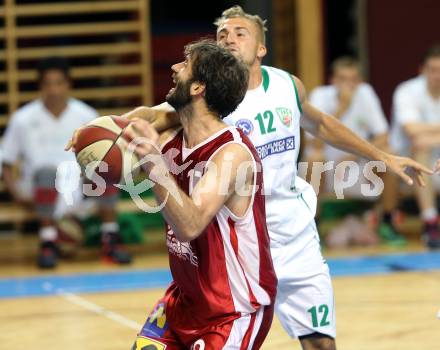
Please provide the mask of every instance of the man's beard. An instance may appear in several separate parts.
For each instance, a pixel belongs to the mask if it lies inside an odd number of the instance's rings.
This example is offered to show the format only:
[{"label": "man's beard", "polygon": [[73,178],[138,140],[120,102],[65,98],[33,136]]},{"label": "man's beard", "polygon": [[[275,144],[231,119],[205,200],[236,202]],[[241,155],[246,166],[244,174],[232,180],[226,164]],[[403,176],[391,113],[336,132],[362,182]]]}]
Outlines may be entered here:
[{"label": "man's beard", "polygon": [[191,101],[190,88],[192,82],[190,79],[185,82],[178,81],[173,91],[168,93],[166,97],[166,101],[177,111],[181,110],[188,105]]}]

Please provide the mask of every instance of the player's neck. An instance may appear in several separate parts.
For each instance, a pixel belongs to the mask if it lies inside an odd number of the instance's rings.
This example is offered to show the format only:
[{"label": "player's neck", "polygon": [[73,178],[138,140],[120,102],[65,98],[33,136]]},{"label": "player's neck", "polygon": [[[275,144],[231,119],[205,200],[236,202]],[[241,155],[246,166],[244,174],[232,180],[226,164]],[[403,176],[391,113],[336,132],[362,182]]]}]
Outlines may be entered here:
[{"label": "player's neck", "polygon": [[67,107],[67,101],[64,101],[55,103],[51,103],[47,101],[43,101],[43,103],[45,107],[54,117],[58,118],[63,112]]},{"label": "player's neck", "polygon": [[192,148],[201,143],[220,130],[226,127],[226,124],[221,121],[217,116],[210,112],[205,108],[197,109],[199,108],[188,109],[190,108],[185,108],[178,112],[182,126],[183,126],[185,140],[187,148]]},{"label": "player's neck", "polygon": [[249,69],[249,77],[248,90],[252,90],[257,88],[261,85],[262,81],[261,63],[260,65],[260,63],[252,65]]},{"label": "player's neck", "polygon": [[440,98],[440,88],[434,87],[428,85],[428,89],[429,93],[433,99],[437,99],[436,100]]}]

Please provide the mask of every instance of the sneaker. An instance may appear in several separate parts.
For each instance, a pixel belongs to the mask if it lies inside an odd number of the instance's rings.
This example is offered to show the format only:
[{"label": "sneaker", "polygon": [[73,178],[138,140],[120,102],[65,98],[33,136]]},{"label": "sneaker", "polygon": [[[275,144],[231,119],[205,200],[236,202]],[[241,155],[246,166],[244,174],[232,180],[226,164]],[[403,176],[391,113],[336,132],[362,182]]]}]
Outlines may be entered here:
[{"label": "sneaker", "polygon": [[403,246],[407,244],[407,242],[405,238],[399,233],[398,232],[392,224],[384,222],[383,222],[379,225],[378,230],[378,232],[379,236],[383,242],[389,245],[394,246]]},{"label": "sneaker", "polygon": [[423,229],[422,239],[427,247],[431,249],[440,249],[440,236],[439,227],[437,223],[425,223],[424,230]]},{"label": "sneaker", "polygon": [[37,263],[40,268],[47,269],[55,268],[57,264],[58,260],[58,249],[55,243],[51,241],[45,241],[41,243],[39,254],[37,259]]},{"label": "sneaker", "polygon": [[102,246],[103,260],[106,262],[121,264],[129,264],[132,262],[132,258],[131,254],[122,249],[120,242],[120,237],[119,233],[102,233]]}]

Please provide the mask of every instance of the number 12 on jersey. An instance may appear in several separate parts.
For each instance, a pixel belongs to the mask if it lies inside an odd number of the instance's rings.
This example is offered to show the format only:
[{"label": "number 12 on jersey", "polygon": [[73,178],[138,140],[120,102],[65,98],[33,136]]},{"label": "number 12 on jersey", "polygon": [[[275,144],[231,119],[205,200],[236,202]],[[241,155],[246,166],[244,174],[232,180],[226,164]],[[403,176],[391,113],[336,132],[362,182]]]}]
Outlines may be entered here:
[{"label": "number 12 on jersey", "polygon": [[274,120],[273,114],[269,109],[262,114],[260,112],[254,119],[258,121],[261,134],[271,133],[272,132],[276,131],[276,129],[273,125],[273,118]]},{"label": "number 12 on jersey", "polygon": [[[329,309],[327,305],[325,304],[321,304],[318,309],[316,306],[314,306],[307,310],[311,315],[312,319],[312,323],[314,328],[319,327],[327,326],[331,323],[327,320],[328,317]],[[321,317],[320,323],[318,320],[318,312]]]}]

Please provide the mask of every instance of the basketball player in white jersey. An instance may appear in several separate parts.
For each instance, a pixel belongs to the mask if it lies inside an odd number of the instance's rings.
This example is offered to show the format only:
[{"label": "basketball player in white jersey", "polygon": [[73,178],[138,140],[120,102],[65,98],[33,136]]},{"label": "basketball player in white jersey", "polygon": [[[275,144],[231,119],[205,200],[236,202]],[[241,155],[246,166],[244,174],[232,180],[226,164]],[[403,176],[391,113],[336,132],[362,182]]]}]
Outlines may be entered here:
[{"label": "basketball player in white jersey", "polygon": [[[312,107],[308,102],[303,84],[299,79],[282,70],[260,65],[266,53],[265,42],[265,23],[259,16],[247,14],[237,5],[223,12],[222,17],[217,20],[217,42],[245,62],[250,72],[248,91],[243,101],[233,113],[224,119],[225,122],[240,127],[254,144],[262,161],[266,201],[266,219],[271,242],[271,251],[278,282],[275,312],[284,328],[292,338],[299,338],[303,349],[335,349],[335,319],[333,293],[328,267],[321,254],[318,235],[314,219],[316,208],[316,196],[311,185],[297,176],[297,162],[300,140],[300,126],[327,143],[367,159],[383,161],[390,170],[396,173],[410,185],[414,182],[405,172],[406,168],[413,169],[418,184],[423,185],[422,172],[433,173],[428,169],[408,158],[404,158],[385,153],[358,137],[336,119]],[[145,118],[160,132],[176,125],[178,118],[174,110],[165,103],[152,108],[140,107],[126,114],[130,118]]]}]

